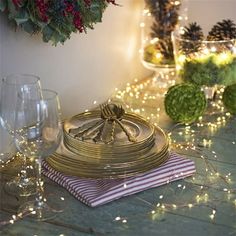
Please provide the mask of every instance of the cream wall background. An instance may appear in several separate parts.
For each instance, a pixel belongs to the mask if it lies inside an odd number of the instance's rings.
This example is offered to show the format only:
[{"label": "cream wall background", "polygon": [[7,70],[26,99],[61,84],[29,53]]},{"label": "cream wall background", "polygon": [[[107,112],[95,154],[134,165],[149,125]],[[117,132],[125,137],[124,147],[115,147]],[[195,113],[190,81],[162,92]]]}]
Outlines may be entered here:
[{"label": "cream wall background", "polygon": [[[105,12],[102,23],[96,25],[94,30],[87,31],[89,34],[73,35],[71,40],[67,41],[64,46],[60,45],[56,47],[46,44],[42,42],[40,36],[31,36],[19,30],[15,32],[8,27],[6,18],[1,14],[0,17],[0,75],[1,77],[11,73],[32,73],[40,76],[43,87],[53,89],[59,92],[62,108],[63,116],[67,117],[94,106],[93,101],[100,103],[106,100],[114,91],[116,87],[120,88],[128,82],[132,82],[136,78],[140,79],[151,73],[141,66],[138,50],[140,45],[140,38],[139,25],[141,9],[143,8],[143,0],[117,0],[123,7],[109,6]],[[189,0],[188,6],[189,12],[189,21],[198,21],[206,31],[218,20],[228,18],[233,19],[236,23],[236,0]]]}]

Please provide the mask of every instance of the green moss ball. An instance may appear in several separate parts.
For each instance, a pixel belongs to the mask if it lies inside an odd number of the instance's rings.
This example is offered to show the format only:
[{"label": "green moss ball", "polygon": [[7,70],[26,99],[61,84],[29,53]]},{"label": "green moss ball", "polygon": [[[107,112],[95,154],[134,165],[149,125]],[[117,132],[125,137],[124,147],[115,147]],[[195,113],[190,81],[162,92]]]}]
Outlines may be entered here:
[{"label": "green moss ball", "polygon": [[167,114],[173,121],[183,123],[191,123],[198,119],[204,112],[206,107],[207,102],[203,91],[201,91],[200,87],[194,84],[186,83],[182,83],[184,84],[178,84],[171,87],[169,89],[165,97],[164,104],[165,102],[165,109]]},{"label": "green moss ball", "polygon": [[224,91],[223,96],[223,102],[224,106],[228,109],[230,113],[235,114],[236,114],[236,84],[232,84],[234,85],[227,86]]}]

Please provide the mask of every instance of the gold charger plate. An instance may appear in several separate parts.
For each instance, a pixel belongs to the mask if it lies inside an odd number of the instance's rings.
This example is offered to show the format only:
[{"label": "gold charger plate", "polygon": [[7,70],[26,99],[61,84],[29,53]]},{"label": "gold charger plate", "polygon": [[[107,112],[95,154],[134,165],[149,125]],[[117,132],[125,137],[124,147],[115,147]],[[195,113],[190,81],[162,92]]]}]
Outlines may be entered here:
[{"label": "gold charger plate", "polygon": [[121,151],[120,152],[117,150],[107,152],[107,151],[102,149],[100,150],[94,150],[92,149],[88,150],[83,148],[83,146],[80,146],[72,144],[73,143],[68,144],[65,139],[65,145],[67,149],[76,154],[88,157],[91,157],[99,159],[117,159],[117,158],[129,156],[130,157],[144,154],[151,150],[154,145],[155,145],[155,141],[153,140],[141,148],[131,149],[124,149]]},{"label": "gold charger plate", "polygon": [[153,146],[145,152],[138,152],[140,151],[135,152],[135,151],[123,153],[118,153],[106,155],[101,151],[101,156],[100,154],[99,158],[89,154],[85,155],[81,155],[78,150],[74,147],[69,147],[67,146],[62,142],[56,153],[58,154],[62,154],[69,160],[76,160],[80,162],[93,163],[97,164],[103,162],[107,163],[120,162],[125,163],[129,161],[130,160],[135,160],[139,158],[145,159],[145,157],[151,153],[155,153],[157,154],[162,152],[168,145],[168,140],[165,134],[161,129],[157,127],[155,130],[155,142]]},{"label": "gold charger plate", "polygon": [[80,160],[72,159],[73,158],[68,158],[68,156],[61,154],[55,154],[51,156],[50,160],[72,167],[87,169],[101,169],[103,170],[105,168],[110,167],[110,169],[114,168],[122,168],[134,166],[145,163],[146,161],[150,162],[153,160],[159,159],[164,155],[166,154],[169,148],[169,146],[165,146],[167,147],[161,151],[162,152],[156,153],[153,149],[153,151],[148,153],[145,155],[135,158],[124,161],[124,157],[123,159],[115,160],[111,162],[103,159],[97,160],[99,159],[94,159],[86,157],[86,158],[81,157]]},{"label": "gold charger plate", "polygon": [[68,175],[76,176],[84,178],[103,179],[128,178],[126,177],[128,177],[147,172],[158,167],[163,164],[168,160],[169,156],[169,152],[167,152],[161,159],[157,159],[158,161],[144,165],[140,166],[135,167],[137,168],[117,170],[111,169],[108,167],[103,169],[103,170],[79,169],[79,173],[77,168],[75,168],[69,167],[59,163],[54,163],[51,159],[49,163],[49,164],[56,169]]},{"label": "gold charger plate", "polygon": [[72,152],[66,147],[62,143],[57,152],[53,155],[47,160],[50,165],[56,169],[60,171],[69,175],[73,175],[82,177],[87,178],[123,178],[147,171],[156,168],[167,160],[169,156],[168,151],[169,143],[168,145],[168,140],[164,132],[158,127],[155,134],[155,146],[151,148],[151,150],[144,155],[131,156],[129,155],[125,156],[121,155],[116,157],[109,158],[108,156],[100,156],[99,159],[92,156],[84,156],[76,154]]}]

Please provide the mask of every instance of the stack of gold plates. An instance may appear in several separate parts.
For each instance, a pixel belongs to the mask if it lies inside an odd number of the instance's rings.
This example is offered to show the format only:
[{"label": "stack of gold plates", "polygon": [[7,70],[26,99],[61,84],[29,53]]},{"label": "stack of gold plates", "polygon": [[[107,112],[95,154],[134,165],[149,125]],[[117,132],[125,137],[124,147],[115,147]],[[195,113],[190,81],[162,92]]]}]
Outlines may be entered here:
[{"label": "stack of gold plates", "polygon": [[[89,127],[95,127],[101,120],[101,115],[99,111],[95,111],[91,112],[86,112],[75,116],[70,119],[65,121],[64,126],[64,140],[57,151],[50,157],[47,160],[50,165],[56,169],[66,174],[71,175],[88,178],[123,178],[142,173],[157,167],[166,161],[170,155],[168,151],[169,145],[168,140],[165,134],[160,128],[156,127],[155,128],[144,119],[136,114],[125,113],[122,119],[122,123],[130,134],[135,138],[135,142],[133,142],[128,139],[126,134],[118,124],[113,127],[113,123],[108,121],[104,121],[104,129],[101,139],[94,143],[94,137],[98,132],[96,128],[90,130],[91,135],[86,136],[89,138],[78,138],[75,131],[78,131],[78,127],[82,129],[86,129]],[[106,140],[110,138],[112,132],[114,135],[114,142],[106,142]]]}]

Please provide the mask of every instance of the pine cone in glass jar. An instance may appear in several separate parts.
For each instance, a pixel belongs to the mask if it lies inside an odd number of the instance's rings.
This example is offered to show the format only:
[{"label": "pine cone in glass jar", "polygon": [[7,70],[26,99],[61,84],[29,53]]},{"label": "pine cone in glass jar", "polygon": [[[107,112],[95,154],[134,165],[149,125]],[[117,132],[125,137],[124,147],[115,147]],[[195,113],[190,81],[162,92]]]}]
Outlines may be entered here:
[{"label": "pine cone in glass jar", "polygon": [[232,20],[228,19],[229,20],[224,20],[220,22],[213,26],[207,37],[207,40],[214,41],[227,40],[232,39],[236,39],[236,25]]},{"label": "pine cone in glass jar", "polygon": [[182,51],[186,54],[190,54],[198,51],[201,46],[201,39],[202,41],[204,37],[202,29],[200,25],[199,25],[195,22],[191,23],[190,22],[189,26],[184,27],[183,32],[183,33],[181,36],[182,39],[184,39],[181,43],[180,47]]}]

